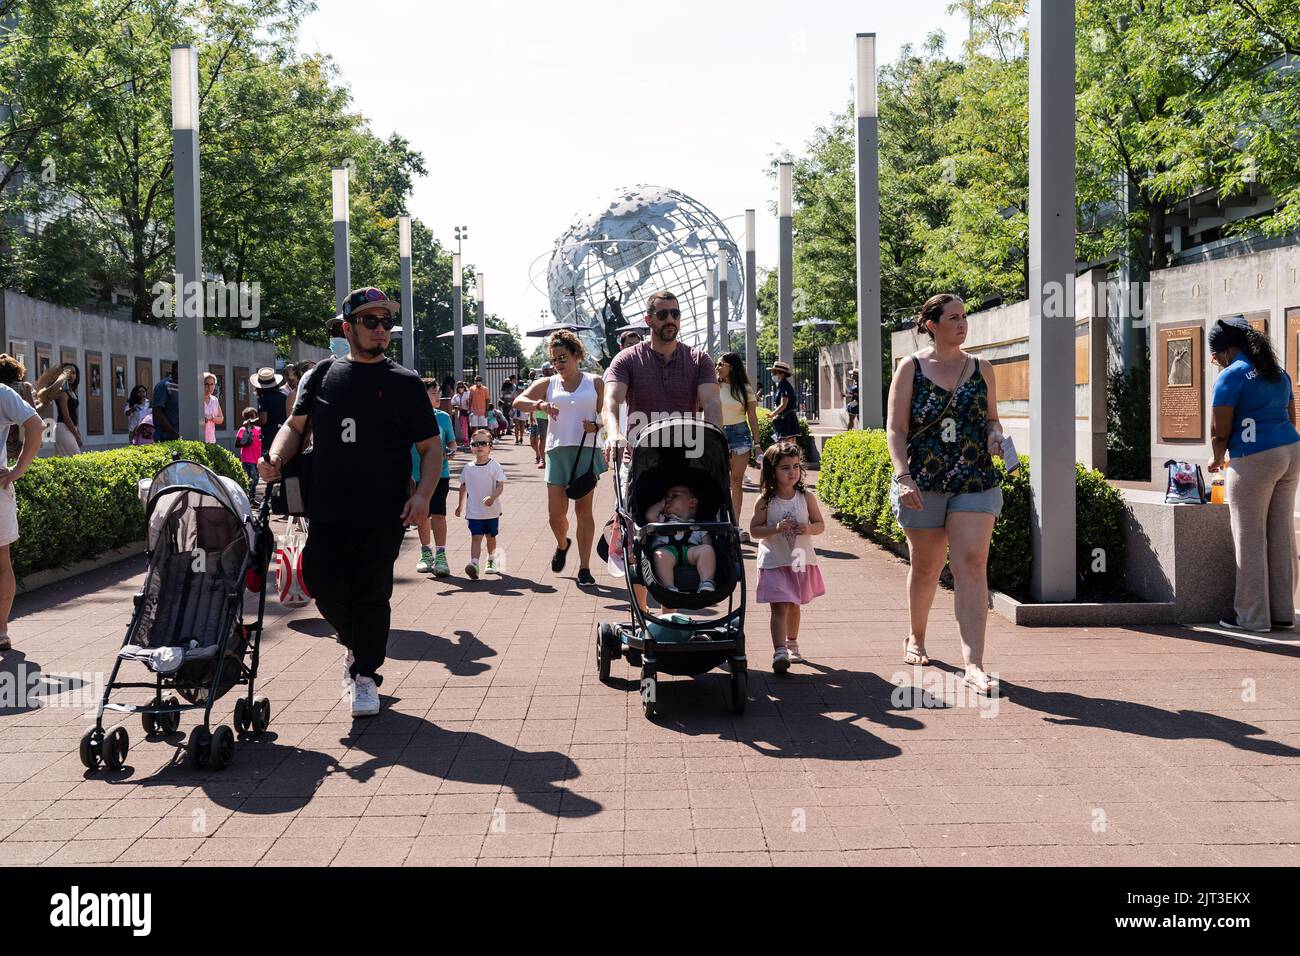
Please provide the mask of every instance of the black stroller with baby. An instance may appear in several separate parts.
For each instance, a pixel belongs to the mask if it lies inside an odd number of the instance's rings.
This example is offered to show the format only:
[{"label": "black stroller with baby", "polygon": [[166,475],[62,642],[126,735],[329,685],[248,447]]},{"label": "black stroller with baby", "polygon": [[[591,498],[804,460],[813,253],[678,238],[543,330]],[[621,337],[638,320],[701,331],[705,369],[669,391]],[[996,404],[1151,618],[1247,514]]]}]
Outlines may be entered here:
[{"label": "black stroller with baby", "polygon": [[[730,700],[732,712],[743,713],[747,699],[747,663],[744,634],[745,586],[740,539],[730,493],[730,453],[726,437],[719,428],[696,418],[676,418],[649,424],[641,430],[631,448],[627,495],[615,477],[616,521],[622,540],[622,554],[633,621],[626,623],[599,623],[596,632],[596,663],[601,681],[608,680],[613,660],[623,657],[641,669],[640,685],[643,710],[648,719],[656,714],[659,673],[695,677],[727,663],[730,668]],[[714,589],[701,591],[699,572],[689,564],[677,563],[671,582],[657,578],[653,551],[663,535],[699,533],[709,534],[716,558]],[[644,522],[646,510],[675,485],[686,485],[698,501],[696,517],[688,523]],[[716,607],[717,615],[702,619],[679,614],[656,614],[640,608],[631,587],[643,584],[663,608],[699,611]]]},{"label": "black stroller with baby", "polygon": [[[147,570],[123,644],[116,657],[93,727],[80,740],[80,758],[86,768],[121,769],[129,752],[129,736],[122,725],[105,732],[103,721],[105,710],[140,714],[145,737],[165,736],[177,732],[183,710],[203,710],[203,721],[190,732],[187,748],[188,764],[195,769],[221,770],[233,757],[235,736],[228,725],[209,730],[213,704],[235,686],[246,686],[234,708],[234,724],[240,733],[259,735],[267,729],[271,716],[270,701],[254,694],[265,603],[265,579],[273,541],[269,526],[269,493],[265,497],[256,523],[242,487],[193,461],[175,460],[156,473],[145,500]],[[154,676],[149,682],[118,682],[118,672],[127,661],[146,667]],[[141,688],[152,690],[152,698],[144,705],[109,702],[115,691]],[[256,617],[245,612],[247,592],[256,592]]]}]

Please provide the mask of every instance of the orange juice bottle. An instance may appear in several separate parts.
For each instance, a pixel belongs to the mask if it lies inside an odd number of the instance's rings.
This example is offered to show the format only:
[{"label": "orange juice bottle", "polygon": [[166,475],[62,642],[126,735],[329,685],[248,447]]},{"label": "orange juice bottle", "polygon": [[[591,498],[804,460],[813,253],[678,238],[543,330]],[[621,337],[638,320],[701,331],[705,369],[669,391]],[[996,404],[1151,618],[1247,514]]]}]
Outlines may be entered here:
[{"label": "orange juice bottle", "polygon": [[1224,478],[1220,473],[1212,480],[1211,489],[1210,502],[1213,504],[1225,504],[1225,491],[1226,487]]}]

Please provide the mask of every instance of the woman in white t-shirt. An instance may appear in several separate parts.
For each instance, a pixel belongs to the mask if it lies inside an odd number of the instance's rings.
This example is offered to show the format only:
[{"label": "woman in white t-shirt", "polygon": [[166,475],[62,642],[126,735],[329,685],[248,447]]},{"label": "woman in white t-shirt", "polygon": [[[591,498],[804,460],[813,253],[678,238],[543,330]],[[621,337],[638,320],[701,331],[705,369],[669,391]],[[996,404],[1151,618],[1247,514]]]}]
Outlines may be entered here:
[{"label": "woman in white t-shirt", "polygon": [[[542,413],[548,417],[545,444],[546,478],[550,526],[557,543],[551,565],[554,573],[563,571],[570,545],[566,487],[572,479],[590,471],[599,476],[606,468],[597,438],[603,401],[604,382],[600,376],[583,372],[580,366],[586,352],[580,338],[573,332],[562,330],[552,334],[548,341],[548,349],[556,374],[538,380],[514,400],[514,408],[527,413]],[[595,491],[591,491],[574,502],[580,563],[577,580],[580,585],[595,585],[595,580],[589,568],[595,525],[592,509]]]},{"label": "woman in white t-shirt", "polygon": [[204,389],[203,409],[204,419],[204,442],[211,444],[216,444],[216,428],[224,424],[224,415],[222,411],[220,400],[216,397],[217,377],[211,373],[205,373],[203,377]]}]

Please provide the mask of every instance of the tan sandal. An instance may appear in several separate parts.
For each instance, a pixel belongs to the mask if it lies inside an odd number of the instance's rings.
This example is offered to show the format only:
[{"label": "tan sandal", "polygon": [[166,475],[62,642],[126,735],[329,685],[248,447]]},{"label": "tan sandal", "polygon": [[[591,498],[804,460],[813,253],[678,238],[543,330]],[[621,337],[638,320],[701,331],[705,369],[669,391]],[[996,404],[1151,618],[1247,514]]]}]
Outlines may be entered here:
[{"label": "tan sandal", "polygon": [[923,648],[920,649],[913,647],[910,637],[905,640],[905,648],[904,663],[913,666],[925,666],[930,664],[930,660],[926,655]]}]

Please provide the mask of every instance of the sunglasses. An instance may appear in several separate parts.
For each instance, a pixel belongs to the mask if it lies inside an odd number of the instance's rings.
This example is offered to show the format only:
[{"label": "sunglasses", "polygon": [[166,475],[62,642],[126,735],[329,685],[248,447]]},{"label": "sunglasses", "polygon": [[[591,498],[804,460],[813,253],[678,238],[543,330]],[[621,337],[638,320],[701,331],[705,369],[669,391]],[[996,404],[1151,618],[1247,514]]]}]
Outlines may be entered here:
[{"label": "sunglasses", "polygon": [[367,315],[355,318],[352,320],[354,324],[360,324],[370,330],[374,330],[382,326],[385,331],[391,331],[395,324],[393,318],[387,315],[380,316],[372,314]]},{"label": "sunglasses", "polygon": [[658,309],[653,316],[662,322],[670,317],[673,319],[680,319],[682,312],[678,309]]},{"label": "sunglasses", "polygon": [[481,441],[473,441],[470,443],[472,448],[485,447],[490,447],[492,442],[485,441],[479,440]]}]

